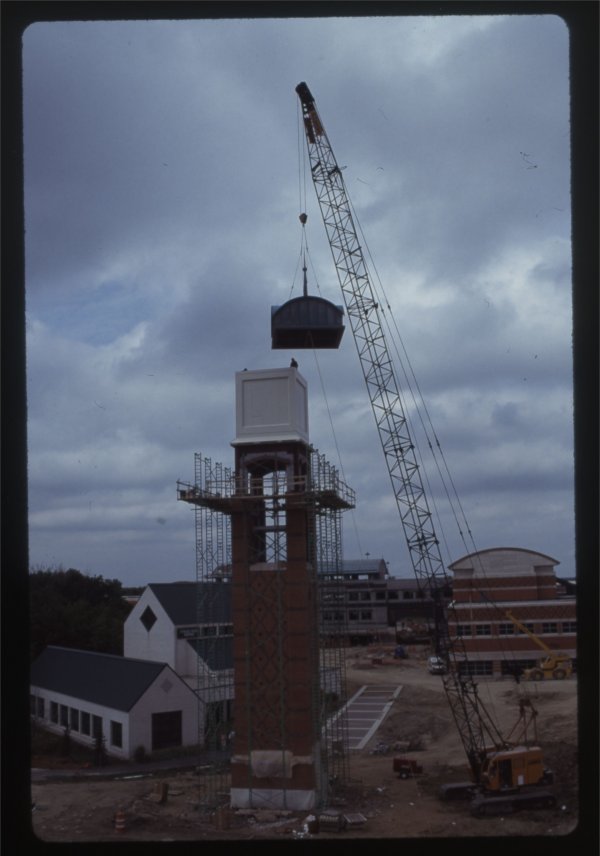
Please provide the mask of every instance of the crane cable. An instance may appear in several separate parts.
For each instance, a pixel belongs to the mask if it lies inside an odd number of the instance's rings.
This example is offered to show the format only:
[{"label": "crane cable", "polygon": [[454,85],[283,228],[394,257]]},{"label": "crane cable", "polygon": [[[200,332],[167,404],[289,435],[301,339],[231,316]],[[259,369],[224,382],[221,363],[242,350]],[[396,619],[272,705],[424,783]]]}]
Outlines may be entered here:
[{"label": "crane cable", "polygon": [[[381,311],[382,318],[389,333],[398,363],[401,369],[423,432],[462,542],[467,553],[473,550],[480,574],[486,580],[487,575],[469,523],[432,420],[386,293],[352,202],[348,196],[349,203],[371,266],[375,274],[376,281],[372,283]],[[404,407],[409,429],[414,441],[415,450],[429,493],[429,497],[435,514],[440,536],[449,557],[451,555],[443,526],[429,478],[408,410]],[[502,654],[502,660],[516,662],[516,653],[502,637],[498,637],[498,647]],[[488,702],[497,719],[496,707],[490,688],[486,685]],[[526,697],[530,695],[529,691],[520,683],[519,694]],[[386,306],[393,324],[393,331],[385,311]],[[398,347],[398,341],[404,355],[403,360]],[[383,296],[382,303],[376,283]],[[501,608],[494,604],[498,612],[502,614]],[[438,454],[446,474],[442,470]]]},{"label": "crane cable", "polygon": [[[400,367],[412,400],[413,404],[443,487],[461,539],[468,550],[460,522],[426,425],[422,415],[424,411],[429,421],[440,454],[445,463],[440,443],[436,435],[413,368],[397,325],[388,299],[384,289],[355,209],[348,196],[350,206],[375,276],[372,286],[378,301],[380,310],[391,339],[397,362]],[[408,407],[403,406],[411,435],[415,444],[415,449],[429,492],[428,497],[434,509],[440,535],[449,558],[451,555],[443,524],[436,504],[427,469],[424,463],[420,447],[417,441],[417,432],[414,430]],[[386,306],[394,324],[395,334],[390,325],[386,311]],[[398,348],[398,340],[406,357],[403,361]],[[383,301],[378,292],[377,283],[383,296]],[[403,395],[398,388],[399,395]],[[446,468],[449,475],[447,463]]]},{"label": "crane cable", "polygon": [[301,211],[305,211],[306,207],[307,192],[306,188],[307,184],[306,175],[307,175],[306,162],[307,157],[306,148],[304,141],[304,127],[301,108],[297,101],[297,135],[298,157],[298,192]]},{"label": "crane cable", "polygon": [[[384,298],[383,306],[375,283],[373,283],[374,292],[380,304],[382,317],[389,332],[398,363],[401,369],[435,465],[462,542],[468,554],[472,549],[482,579],[487,580],[487,575],[477,546],[454,480],[431,418],[430,413],[424,398],[389,301],[352,202],[348,196],[351,208],[379,288]],[[448,555],[451,555],[428,475],[408,410],[404,407],[410,431],[415,443],[415,449],[429,492],[429,496],[439,525],[440,535]],[[510,661],[517,663],[516,651],[499,635],[498,644],[504,662]],[[480,598],[501,615],[506,617],[500,607],[480,590]],[[530,691],[523,685],[519,684],[520,696],[530,697]],[[393,324],[393,331],[385,311],[386,306]],[[494,709],[495,705],[488,688],[489,702]],[[397,342],[400,344],[405,359],[401,357]],[[442,462],[446,477],[438,460],[438,453]]]},{"label": "crane cable", "polygon": [[[317,356],[317,351],[313,347],[313,353],[318,375],[320,380],[321,388],[328,416],[334,443],[338,459],[339,466],[343,481],[347,484],[341,453],[336,434],[331,411],[328,400],[323,377]],[[354,513],[354,509],[351,509],[351,517],[360,557],[363,557],[362,547],[356,521],[356,517]]]},{"label": "crane cable", "polygon": [[[381,309],[381,313],[392,342],[397,362],[400,367],[435,465],[462,542],[467,552],[473,549],[479,563],[482,576],[486,576],[472,533],[453,478],[434,426],[409,356],[357,214],[348,194],[349,203],[376,279],[372,284]],[[404,408],[411,435],[415,440],[415,451],[428,488],[428,493],[438,525],[439,532],[449,559],[451,554],[439,511],[436,504],[427,468],[424,464],[420,446],[416,441],[416,436],[408,408]],[[306,210],[307,161],[301,125],[301,111],[299,107],[298,112],[298,186],[301,212]],[[342,458],[323,376],[315,348],[312,349],[342,477],[346,481]],[[306,213],[299,216],[302,223],[302,241],[294,282],[298,272],[300,260],[308,257],[320,292],[306,236]],[[355,514],[351,514],[359,554],[363,555]],[[506,661],[507,653],[501,640],[499,645]],[[463,526],[471,542],[472,548],[468,545]],[[382,302],[377,289],[377,282],[383,298]],[[404,356],[403,360],[398,347],[398,342]],[[388,319],[388,313],[393,325],[393,330]],[[516,659],[514,652],[510,652],[513,660]]]}]

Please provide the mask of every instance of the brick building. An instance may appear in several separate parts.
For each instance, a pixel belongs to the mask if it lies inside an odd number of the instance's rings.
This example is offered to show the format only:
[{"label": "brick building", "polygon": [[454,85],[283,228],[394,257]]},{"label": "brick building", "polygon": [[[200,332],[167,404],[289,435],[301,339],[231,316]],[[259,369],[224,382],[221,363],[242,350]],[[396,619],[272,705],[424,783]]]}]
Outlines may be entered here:
[{"label": "brick building", "polygon": [[[568,593],[563,582],[556,579],[555,568],[559,561],[544,554],[525,549],[504,547],[484,550],[462,557],[448,567],[453,574],[453,607],[449,615],[450,633],[463,638],[471,672],[482,675],[509,674],[515,666],[527,668],[535,665],[545,654],[541,645],[576,658],[576,603],[574,593]],[[512,621],[509,612],[541,641],[539,645]]]},{"label": "brick building", "polygon": [[432,617],[432,601],[419,586],[416,578],[397,578],[389,576],[386,562],[383,558],[375,559],[367,558],[343,560],[334,577],[327,567],[319,568],[319,578],[322,586],[323,618],[324,631],[331,624],[332,628],[343,629],[349,644],[367,644],[374,641],[379,641],[387,634],[394,635],[397,630],[408,639],[427,634],[429,622]]}]

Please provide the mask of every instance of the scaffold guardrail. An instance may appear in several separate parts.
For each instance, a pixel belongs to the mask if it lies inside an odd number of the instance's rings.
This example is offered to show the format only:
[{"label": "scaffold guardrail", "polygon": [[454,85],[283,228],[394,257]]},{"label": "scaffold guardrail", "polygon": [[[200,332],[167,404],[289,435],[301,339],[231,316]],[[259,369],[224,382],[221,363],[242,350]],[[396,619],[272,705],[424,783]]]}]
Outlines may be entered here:
[{"label": "scaffold guardrail", "polygon": [[306,475],[290,477],[283,471],[272,472],[263,477],[247,476],[226,472],[219,478],[210,478],[200,485],[177,480],[178,499],[198,505],[223,506],[233,500],[256,499],[265,495],[273,499],[284,499],[302,495],[319,504],[348,508],[355,508],[355,492],[339,476],[338,471],[319,456],[317,467],[311,467],[311,472]]}]

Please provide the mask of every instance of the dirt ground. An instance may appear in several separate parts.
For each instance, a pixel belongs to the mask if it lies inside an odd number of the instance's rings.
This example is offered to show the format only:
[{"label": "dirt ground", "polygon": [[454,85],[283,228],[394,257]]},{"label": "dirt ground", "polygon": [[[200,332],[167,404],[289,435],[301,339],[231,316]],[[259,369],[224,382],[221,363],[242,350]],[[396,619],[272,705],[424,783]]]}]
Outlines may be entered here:
[{"label": "dirt ground", "polygon": [[[348,696],[365,684],[377,683],[403,687],[385,720],[366,748],[350,756],[349,778],[336,806],[331,807],[361,823],[337,832],[323,823],[319,830],[306,826],[307,813],[221,810],[212,816],[199,809],[198,794],[203,782],[201,770],[149,772],[141,778],[33,780],[32,789],[32,824],[34,834],[43,841],[179,841],[320,838],[354,839],[427,838],[522,836],[562,836],[577,825],[577,679],[516,685],[511,679],[480,679],[479,696],[507,734],[517,719],[519,696],[526,690],[537,711],[537,742],[544,748],[546,764],[555,772],[556,808],[483,819],[472,818],[466,803],[443,803],[437,795],[440,783],[469,779],[463,748],[450,713],[440,678],[427,673],[424,654],[412,652],[408,659],[375,666],[372,662],[373,651],[351,649],[347,657]],[[423,774],[402,781],[392,769],[393,756],[398,754],[414,758],[423,767]],[[118,810],[124,811],[124,830],[115,829],[115,817]],[[380,741],[391,747],[386,754],[370,754]],[[165,801],[158,801],[161,784],[169,785]],[[43,759],[32,758],[32,768],[44,766]]]}]

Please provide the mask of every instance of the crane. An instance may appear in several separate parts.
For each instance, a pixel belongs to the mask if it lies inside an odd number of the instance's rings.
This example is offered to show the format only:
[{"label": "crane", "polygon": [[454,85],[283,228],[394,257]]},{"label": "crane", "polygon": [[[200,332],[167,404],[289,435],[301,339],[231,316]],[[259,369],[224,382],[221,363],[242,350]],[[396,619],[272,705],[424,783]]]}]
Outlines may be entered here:
[{"label": "crane", "polygon": [[532,631],[509,611],[504,613],[519,630],[527,634],[538,647],[546,653],[535,667],[523,670],[522,676],[526,680],[563,679],[572,675],[572,661],[569,655],[554,651],[547,645]]},{"label": "crane", "polygon": [[519,741],[528,742],[528,731],[535,722],[536,711],[530,703],[521,703],[518,721],[508,737],[503,735],[479,695],[477,685],[469,671],[464,643],[460,637],[451,639],[444,599],[450,584],[443,562],[411,435],[381,317],[381,313],[355,225],[343,177],[310,90],[304,81],[295,88],[301,107],[311,175],[359,358],[413,569],[420,586],[429,590],[434,604],[434,633],[436,653],[447,666],[442,678],[445,693],[471,769],[472,782],[444,786],[444,798],[472,796],[471,811],[477,816],[512,811],[524,806],[533,807],[553,805],[556,799],[545,786],[552,783],[552,773],[545,768],[541,749],[536,746],[520,745]]}]

